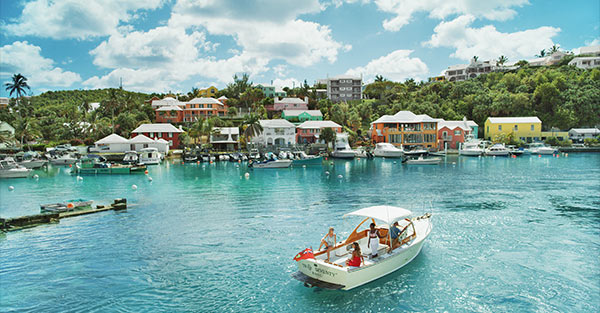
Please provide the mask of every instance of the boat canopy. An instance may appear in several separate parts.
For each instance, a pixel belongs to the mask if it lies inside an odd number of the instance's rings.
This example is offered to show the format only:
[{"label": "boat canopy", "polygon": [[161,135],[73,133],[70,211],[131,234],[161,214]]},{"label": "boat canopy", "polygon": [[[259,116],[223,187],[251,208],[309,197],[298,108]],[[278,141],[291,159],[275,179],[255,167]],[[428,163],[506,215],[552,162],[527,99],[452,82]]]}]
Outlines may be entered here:
[{"label": "boat canopy", "polygon": [[384,222],[389,225],[390,225],[394,222],[412,215],[411,211],[403,208],[391,206],[371,206],[352,212],[346,214],[343,216],[360,216],[367,217],[379,220]]}]

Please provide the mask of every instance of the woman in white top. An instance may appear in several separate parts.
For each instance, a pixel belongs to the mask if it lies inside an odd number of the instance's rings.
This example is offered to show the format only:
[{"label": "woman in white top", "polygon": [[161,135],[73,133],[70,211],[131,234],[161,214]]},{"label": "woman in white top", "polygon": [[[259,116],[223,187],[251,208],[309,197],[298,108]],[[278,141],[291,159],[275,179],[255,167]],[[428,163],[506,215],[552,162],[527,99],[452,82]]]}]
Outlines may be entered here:
[{"label": "woman in white top", "polygon": [[319,251],[324,244],[327,251],[327,257],[326,261],[329,262],[330,260],[330,251],[334,248],[335,244],[337,241],[336,236],[334,233],[334,228],[330,226],[328,233],[322,238],[321,243],[319,247]]},{"label": "woman in white top", "polygon": [[371,248],[372,253],[371,254],[371,258],[374,258],[378,256],[378,250],[379,240],[381,236],[378,229],[375,228],[375,223],[371,223],[370,225],[370,229],[368,233],[368,239],[367,248]]}]

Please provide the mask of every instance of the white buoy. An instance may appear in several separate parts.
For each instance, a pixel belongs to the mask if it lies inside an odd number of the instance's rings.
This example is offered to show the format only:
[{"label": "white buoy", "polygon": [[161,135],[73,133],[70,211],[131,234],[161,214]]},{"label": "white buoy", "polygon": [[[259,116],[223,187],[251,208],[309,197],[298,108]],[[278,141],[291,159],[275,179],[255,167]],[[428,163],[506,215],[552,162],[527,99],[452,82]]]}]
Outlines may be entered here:
[{"label": "white buoy", "polygon": [[39,175],[36,174],[34,175],[33,176],[34,179],[39,179]]},{"label": "white buoy", "polygon": [[9,186],[8,189],[9,191],[13,191],[14,190],[14,186]]},{"label": "white buoy", "polygon": [[393,164],[397,164],[397,161],[394,161]]},{"label": "white buoy", "polygon": [[148,181],[152,182],[153,181],[152,177],[148,176]]},{"label": "white buoy", "polygon": [[244,175],[247,180],[250,176],[250,175],[247,171]]},{"label": "white buoy", "polygon": [[304,168],[306,168],[306,165],[301,166]]},{"label": "white buoy", "polygon": [[341,175],[338,175],[338,178],[341,179],[343,178],[343,175],[339,174]]},{"label": "white buoy", "polygon": [[137,188],[137,185],[133,184],[132,186],[132,190],[137,190],[138,186]]},{"label": "white buoy", "polygon": [[79,176],[77,176],[77,180],[80,181],[84,180],[83,179],[83,177]]},{"label": "white buoy", "polygon": [[329,171],[325,171],[326,176],[327,175],[330,175],[330,172]]}]

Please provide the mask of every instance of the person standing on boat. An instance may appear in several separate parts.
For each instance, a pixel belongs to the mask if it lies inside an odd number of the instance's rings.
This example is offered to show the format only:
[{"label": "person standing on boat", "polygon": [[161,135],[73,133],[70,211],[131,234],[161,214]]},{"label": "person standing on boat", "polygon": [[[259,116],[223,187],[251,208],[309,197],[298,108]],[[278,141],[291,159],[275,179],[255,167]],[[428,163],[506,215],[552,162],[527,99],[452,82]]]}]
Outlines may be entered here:
[{"label": "person standing on boat", "polygon": [[379,240],[381,236],[378,229],[375,228],[375,223],[371,223],[370,225],[370,229],[368,233],[369,238],[367,246],[368,248],[370,247],[372,251],[371,256],[371,258],[374,258],[378,256],[378,250]]},{"label": "person standing on boat", "polygon": [[357,242],[352,243],[353,247],[352,257],[346,261],[346,265],[350,267],[360,267],[361,264],[364,264],[364,259],[361,252],[359,243]]},{"label": "person standing on boat", "polygon": [[334,228],[330,226],[328,233],[322,238],[321,243],[319,247],[319,251],[324,244],[327,251],[327,257],[326,261],[329,262],[330,260],[330,252],[333,248],[334,247],[337,240],[336,236],[334,233]]},{"label": "person standing on boat", "polygon": [[399,228],[399,224],[398,221],[395,221],[390,229],[390,235],[392,244],[389,250],[390,253],[399,242],[399,239],[401,231]]}]

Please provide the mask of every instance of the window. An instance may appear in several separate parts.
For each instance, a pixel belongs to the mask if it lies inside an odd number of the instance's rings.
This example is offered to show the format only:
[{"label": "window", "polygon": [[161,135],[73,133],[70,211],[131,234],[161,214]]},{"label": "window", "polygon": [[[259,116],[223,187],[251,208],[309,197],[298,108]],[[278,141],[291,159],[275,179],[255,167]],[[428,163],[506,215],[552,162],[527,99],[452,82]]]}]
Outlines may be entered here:
[{"label": "window", "polygon": [[487,126],[487,131],[489,134],[489,126]]},{"label": "window", "polygon": [[158,138],[162,137],[162,132],[158,132],[157,135],[157,137],[160,137]]},{"label": "window", "polygon": [[173,146],[173,141],[171,140],[167,141],[169,142],[169,146]]},{"label": "window", "polygon": [[499,131],[503,130],[502,129],[502,125],[499,125],[498,128]]},{"label": "window", "polygon": [[447,135],[447,131],[443,131],[442,135],[444,136],[442,137],[447,137],[448,133]]},{"label": "window", "polygon": [[424,137],[424,142],[434,142],[437,140],[436,136],[437,138],[436,134],[425,134]]},{"label": "window", "polygon": [[151,139],[154,135],[154,133],[152,132],[151,133],[150,131],[149,136]]},{"label": "window", "polygon": [[169,138],[173,137],[173,133],[171,132],[168,133],[168,138]]},{"label": "window", "polygon": [[421,134],[407,134],[403,137],[405,138],[405,143],[422,143],[423,141],[423,135]]},{"label": "window", "polygon": [[400,134],[390,134],[392,135],[388,135],[389,138],[388,142],[393,143],[402,143],[402,135]]},{"label": "window", "polygon": [[459,130],[455,130],[454,133],[455,136],[460,136],[461,135],[461,131]]},{"label": "window", "polygon": [[531,127],[531,131],[534,131],[534,126],[532,123]]},{"label": "window", "polygon": [[518,131],[518,125],[514,125],[514,131]]}]

